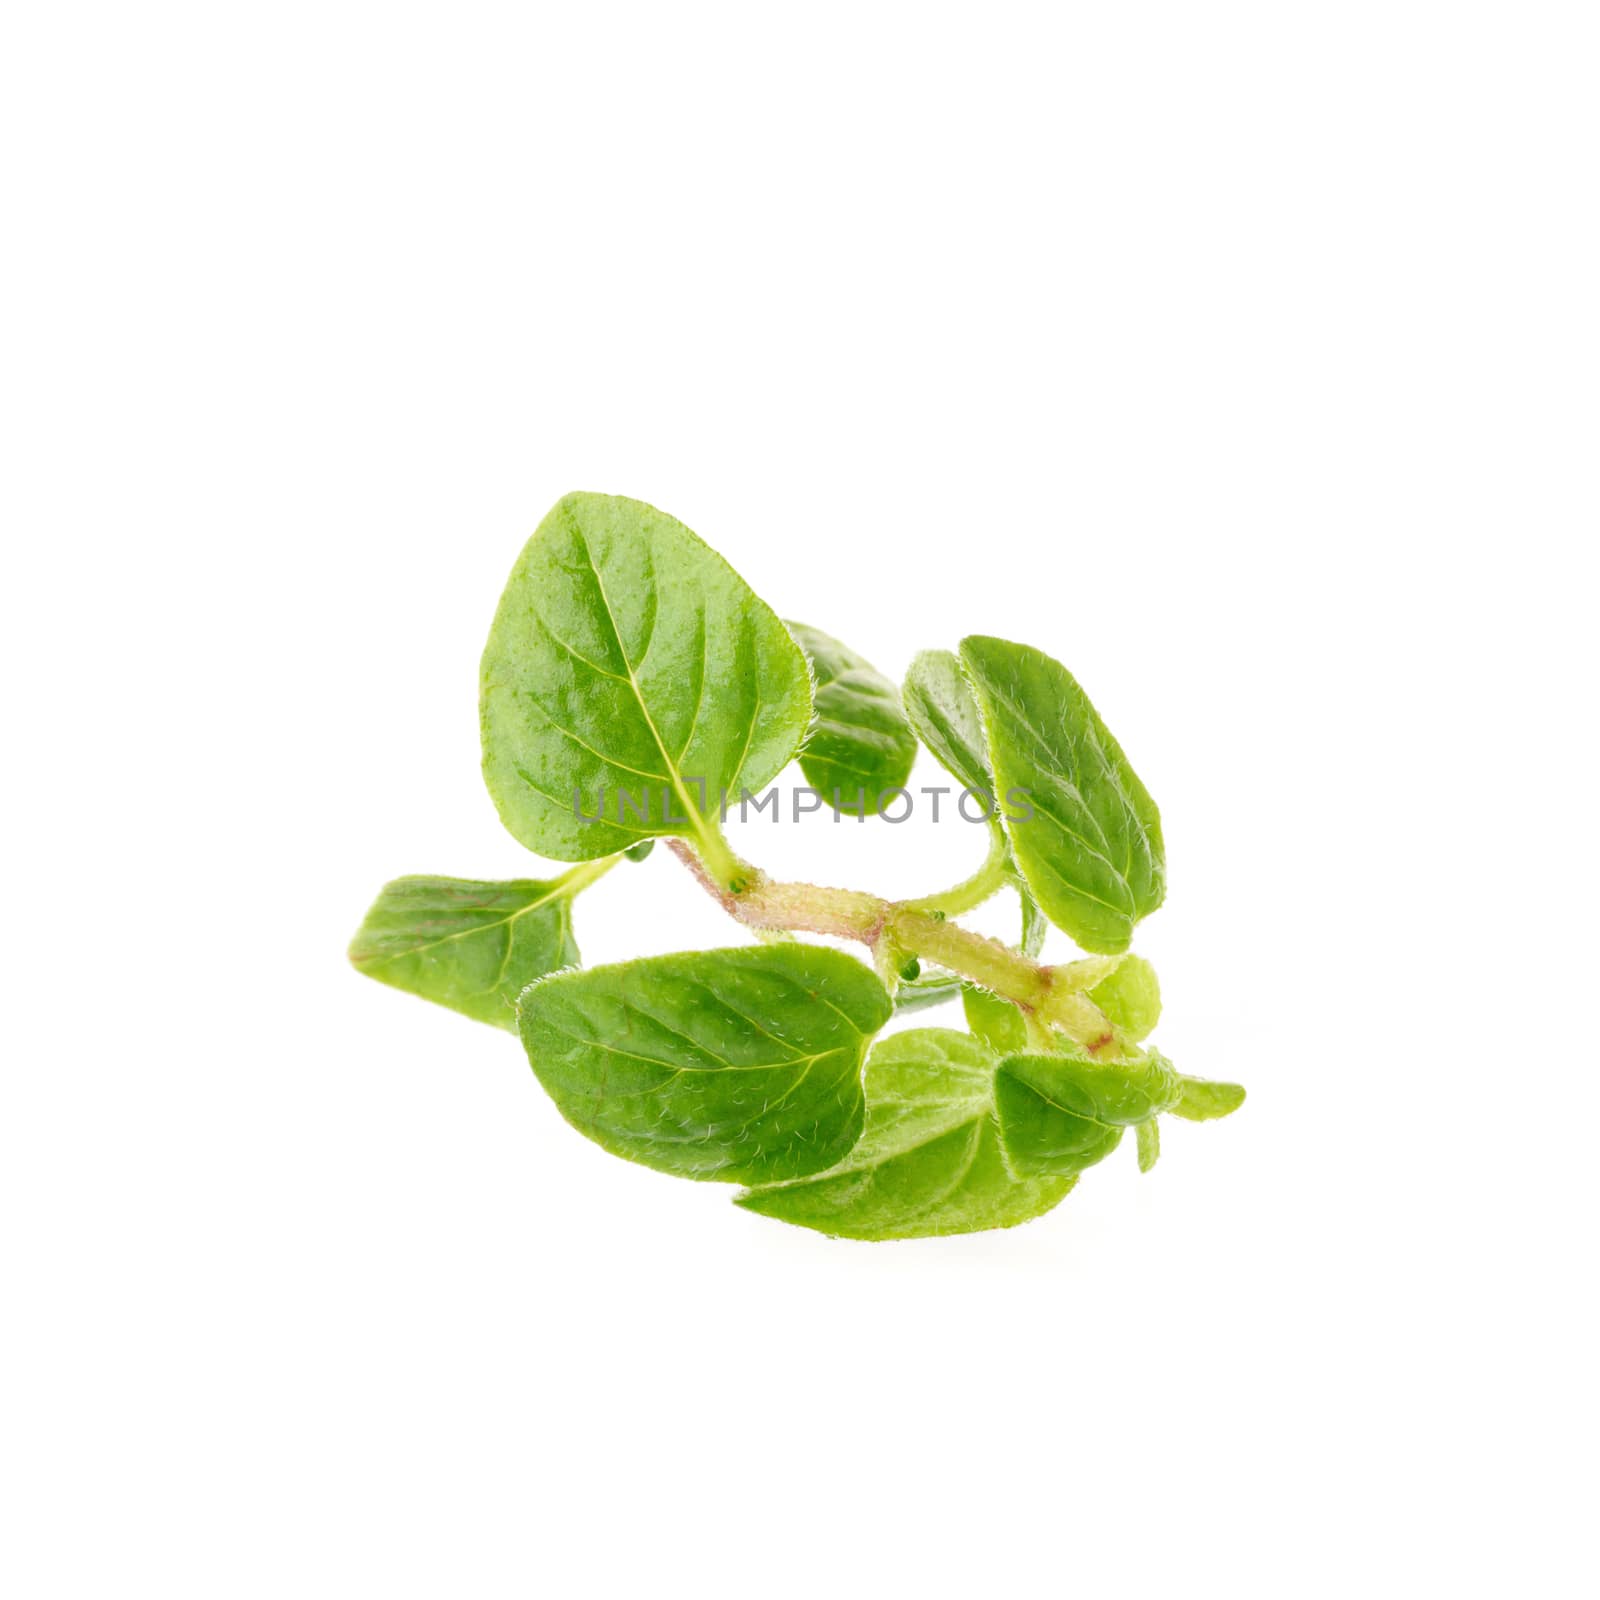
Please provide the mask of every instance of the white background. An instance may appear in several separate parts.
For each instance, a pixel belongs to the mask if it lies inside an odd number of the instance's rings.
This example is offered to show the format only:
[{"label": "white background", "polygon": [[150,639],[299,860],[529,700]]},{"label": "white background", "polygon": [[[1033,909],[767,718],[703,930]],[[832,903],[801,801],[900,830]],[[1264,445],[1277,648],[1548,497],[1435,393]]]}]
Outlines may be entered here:
[{"label": "white background", "polygon": [[[697,8],[17,4],[0,37],[8,742],[4,1093],[0,1124],[0,1586],[12,1595],[1594,1594],[1594,563],[1600,326],[1595,23],[1591,6],[1365,5]],[[505,573],[543,511],[571,487],[636,494],[688,521],[781,611],[838,633],[898,677],[915,651],[982,630],[1041,644],[1082,678],[1164,809],[1172,888],[1139,939],[1165,980],[1161,1046],[1188,1071],[1246,1082],[1249,1105],[1227,1123],[1173,1126],[1149,1178],[1123,1150],[1048,1218],[1010,1233],[900,1245],[842,1244],[736,1211],[725,1188],[680,1183],[611,1159],[563,1125],[509,1038],[354,976],[342,950],[378,885],[404,871],[516,877],[539,869],[500,829],[476,772],[476,660]],[[982,851],[969,831],[811,821],[734,838],[772,869],[905,894],[963,875]],[[742,941],[663,851],[579,904],[589,960]]]}]

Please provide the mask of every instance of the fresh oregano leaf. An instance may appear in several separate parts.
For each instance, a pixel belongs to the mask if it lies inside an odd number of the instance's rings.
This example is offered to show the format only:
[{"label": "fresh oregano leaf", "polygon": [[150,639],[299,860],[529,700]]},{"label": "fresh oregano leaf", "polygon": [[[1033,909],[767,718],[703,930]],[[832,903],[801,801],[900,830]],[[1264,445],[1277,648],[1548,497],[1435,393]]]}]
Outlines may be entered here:
[{"label": "fresh oregano leaf", "polygon": [[1044,912],[1088,951],[1117,954],[1127,948],[1136,922],[1160,905],[1165,889],[1164,850],[1157,808],[1081,688],[1065,668],[1035,648],[976,635],[962,642],[962,657],[982,714],[995,786],[1002,794],[1026,793],[1028,803],[1003,811],[1015,862]]},{"label": "fresh oregano leaf", "polygon": [[928,650],[914,657],[903,685],[903,704],[915,733],[951,775],[971,793],[982,799],[991,815],[995,810],[995,795],[980,712],[958,658],[947,650]]},{"label": "fresh oregano leaf", "polygon": [[1181,1076],[1179,1096],[1169,1108],[1172,1114],[1193,1121],[1211,1120],[1227,1116],[1242,1105],[1246,1097],[1246,1089],[1236,1084],[1186,1076]]},{"label": "fresh oregano leaf", "polygon": [[516,1001],[521,990],[534,979],[579,961],[571,925],[571,900],[583,883],[606,869],[599,863],[551,881],[486,882],[437,876],[411,876],[393,880],[382,889],[349,947],[349,958],[358,971],[387,984],[513,1032],[517,1029]]},{"label": "fresh oregano leaf", "polygon": [[1152,1050],[1124,1059],[1102,1061],[1071,1051],[1049,1054],[1008,1056],[1000,1069],[1046,1097],[1060,1109],[1112,1126],[1130,1126],[1170,1108],[1179,1096],[1179,1076],[1166,1059]]},{"label": "fresh oregano leaf", "polygon": [[561,860],[584,860],[621,851],[644,837],[679,834],[715,851],[721,840],[707,820],[717,814],[721,792],[767,784],[795,754],[811,715],[810,683],[804,657],[782,623],[723,560],[677,520],[634,499],[574,493],[558,502],[524,549],[507,584],[483,655],[480,706],[485,780],[507,829],[530,849]]},{"label": "fresh oregano leaf", "polygon": [[[1002,828],[980,712],[959,659],[949,651],[931,650],[920,653],[912,662],[902,691],[908,717],[921,740],[951,775],[984,804],[995,830]],[[1043,945],[1049,925],[1007,849],[1007,866],[1019,893],[1022,921],[1021,950],[1036,957]]]},{"label": "fresh oregano leaf", "polygon": [[1027,1028],[1021,1012],[1016,1005],[975,985],[966,985],[962,995],[965,1018],[972,1033],[988,1045],[1000,1056],[1024,1053],[1028,1046]]},{"label": "fresh oregano leaf", "polygon": [[906,717],[898,688],[856,653],[831,636],[807,625],[790,622],[789,629],[813,665],[815,718],[799,759],[806,781],[846,816],[876,815],[889,791],[902,790],[910,775],[917,751],[917,739]]},{"label": "fresh oregano leaf", "polygon": [[1088,991],[1090,998],[1127,1039],[1137,1042],[1154,1030],[1161,1013],[1160,984],[1153,966],[1142,957],[1128,954],[1111,974]]},{"label": "fresh oregano leaf", "polygon": [[864,965],[842,952],[799,944],[669,955],[553,976],[528,988],[520,1002],[521,1036],[535,1073],[570,1124],[611,1152],[659,1170],[690,1178],[760,1183],[797,1177],[830,1167],[850,1150],[862,1128],[861,1062],[869,1039],[888,1020],[892,1007],[883,986]]},{"label": "fresh oregano leaf", "polygon": [[860,1142],[833,1168],[801,1181],[748,1190],[735,1198],[743,1208],[836,1236],[870,1241],[963,1233],[1012,1226],[1043,1214],[1059,1203],[1073,1185],[1073,1177],[1017,1178],[1003,1159],[992,1099],[996,1057],[982,1042],[954,1030],[923,1028],[896,1034],[874,1045],[866,1067],[867,1122]]},{"label": "fresh oregano leaf", "polygon": [[1160,1151],[1159,1121],[1153,1117],[1147,1121],[1136,1124],[1137,1152],[1138,1165],[1141,1172],[1149,1172],[1159,1159]]},{"label": "fresh oregano leaf", "polygon": [[1023,1176],[1073,1176],[1107,1157],[1119,1142],[1123,1128],[1083,1113],[1081,1097],[1065,1086],[1059,1063],[1066,1058],[1055,1055],[1026,1054],[1007,1057],[996,1072],[994,1089],[996,1113],[1006,1155],[1014,1171]]}]

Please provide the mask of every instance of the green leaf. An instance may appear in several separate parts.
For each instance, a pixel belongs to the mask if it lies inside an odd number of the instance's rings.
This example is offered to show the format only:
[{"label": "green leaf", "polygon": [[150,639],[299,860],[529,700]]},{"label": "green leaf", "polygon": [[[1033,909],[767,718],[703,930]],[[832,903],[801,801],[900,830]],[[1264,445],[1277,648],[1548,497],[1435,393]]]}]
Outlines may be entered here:
[{"label": "green leaf", "polygon": [[777,775],[799,746],[812,712],[805,658],[780,620],[719,557],[678,521],[636,500],[572,493],[556,505],[527,544],[507,582],[482,660],[480,712],[485,780],[504,824],[528,848],[561,860],[585,860],[623,850],[646,836],[683,835],[713,851],[721,840],[707,819],[716,815],[721,790],[758,789]]},{"label": "green leaf", "polygon": [[1023,1176],[1073,1176],[1107,1157],[1120,1141],[1123,1127],[1105,1123],[1075,1108],[1081,1098],[1064,1087],[1058,1064],[1066,1058],[1054,1055],[1018,1055],[1005,1058],[995,1076],[995,1106],[1005,1152],[1014,1171]]},{"label": "green leaf", "polygon": [[992,814],[995,808],[995,794],[980,713],[957,656],[943,649],[921,652],[911,663],[903,688],[904,708],[915,732],[944,767],[964,788],[982,799]]},{"label": "green leaf", "polygon": [[1211,1120],[1227,1116],[1242,1105],[1246,1097],[1246,1089],[1236,1084],[1181,1075],[1179,1096],[1169,1109],[1174,1115],[1193,1121]]},{"label": "green leaf", "polygon": [[1013,1226],[1053,1209],[1072,1187],[1072,1177],[1014,1178],[1003,1157],[991,1098],[996,1058],[981,1042],[954,1030],[923,1028],[895,1034],[873,1046],[866,1069],[867,1116],[862,1139],[836,1167],[802,1181],[749,1190],[736,1197],[738,1205],[761,1214],[837,1236],[871,1241],[963,1233]]},{"label": "green leaf", "polygon": [[820,1171],[840,1159],[854,1144],[863,1124],[861,1063],[868,1039],[888,1020],[892,1007],[883,986],[865,966],[841,952],[797,943],[663,956],[549,977],[526,990],[520,1004],[521,1035],[534,1071],[570,1124],[614,1154],[679,1176],[722,1181],[767,1182]]},{"label": "green leaf", "polygon": [[[1067,670],[1042,652],[1003,640],[976,636],[962,642],[962,657],[981,710],[996,789],[1008,798],[1003,814],[1015,861],[1044,912],[1089,952],[1118,953],[1127,948],[1136,922],[1160,905],[1165,889],[1164,851],[1157,808],[1084,693]],[[1015,791],[1026,791],[1027,805],[1009,799]]]},{"label": "green leaf", "polygon": [[966,985],[962,994],[964,1014],[971,1032],[1001,1056],[1025,1052],[1028,1044],[1027,1029],[1021,1012],[1016,1005],[974,985]]},{"label": "green leaf", "polygon": [[[435,876],[409,876],[392,881],[382,889],[349,947],[349,957],[357,970],[377,980],[500,1027],[516,1031],[516,996],[532,980],[579,961],[571,925],[571,899],[583,883],[571,875],[554,881],[487,882]],[[579,870],[596,877],[603,868]]]},{"label": "green leaf", "polygon": [[[895,995],[895,1008],[897,1015],[928,1008],[958,997],[966,986],[963,979],[936,967],[926,966],[916,979],[901,983]],[[1048,924],[1032,900],[1025,886],[1018,881],[1016,885],[1021,900],[1022,918],[1022,936],[1018,948],[1031,957],[1036,957],[1041,949]]]},{"label": "green leaf", "polygon": [[1134,1041],[1142,1040],[1155,1028],[1161,1013],[1159,980],[1152,965],[1142,957],[1129,954],[1109,976],[1089,990],[1089,997],[1127,1038]]},{"label": "green leaf", "polygon": [[1137,1149],[1138,1166],[1141,1172],[1149,1172],[1158,1161],[1160,1153],[1159,1121],[1155,1117],[1136,1125]]},{"label": "green leaf", "polygon": [[1002,1076],[1011,1076],[1064,1112],[1112,1126],[1130,1126],[1171,1107],[1179,1096],[1180,1078],[1168,1060],[1152,1050],[1131,1058],[1104,1062],[1076,1052],[1009,1055],[1001,1065]]},{"label": "green leaf", "polygon": [[887,792],[902,789],[911,774],[918,742],[906,717],[898,688],[857,654],[831,636],[807,625],[789,622],[790,631],[812,662],[815,690],[815,719],[799,760],[808,784],[832,801],[837,790],[837,811],[852,816],[877,814]]},{"label": "green leaf", "polygon": [[[996,792],[980,713],[959,659],[949,651],[931,650],[920,653],[912,662],[902,691],[906,712],[919,737],[952,776],[985,804],[994,819],[990,826],[1001,829],[995,798]],[[1007,850],[1007,859],[1020,898],[1022,922],[1021,951],[1035,957],[1042,948],[1049,925]]]}]

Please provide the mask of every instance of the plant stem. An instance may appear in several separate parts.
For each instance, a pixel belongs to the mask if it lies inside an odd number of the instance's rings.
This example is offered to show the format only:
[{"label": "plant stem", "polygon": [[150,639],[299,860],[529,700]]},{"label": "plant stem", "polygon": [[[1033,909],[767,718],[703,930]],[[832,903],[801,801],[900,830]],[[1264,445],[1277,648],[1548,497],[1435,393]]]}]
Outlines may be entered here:
[{"label": "plant stem", "polygon": [[731,916],[753,929],[810,932],[875,944],[880,935],[889,903],[864,892],[772,880],[751,865],[735,859],[734,888],[719,880],[686,840],[673,838],[668,845]]},{"label": "plant stem", "polygon": [[902,903],[909,909],[952,916],[964,914],[984,902],[1006,884],[1009,874],[1009,854],[1004,835],[998,824],[991,824],[989,851],[985,861],[973,875],[947,890]]},{"label": "plant stem", "polygon": [[920,908],[920,903],[896,903],[861,891],[773,880],[737,858],[736,888],[718,879],[686,840],[672,839],[669,846],[732,917],[752,929],[815,933],[860,942],[878,956],[881,947],[929,960],[1018,1005],[1042,1025],[1058,1029],[1091,1053],[1116,1050],[1117,1036],[1105,1016],[1082,991],[1095,979],[1084,969],[1093,963],[1045,967],[1013,948]]},{"label": "plant stem", "polygon": [[1050,996],[1052,972],[1011,947],[955,923],[906,906],[886,905],[885,925],[899,947],[957,973],[1030,1010],[1039,1010]]},{"label": "plant stem", "polygon": [[[689,814],[694,821],[696,836],[695,846],[707,872],[721,891],[738,893],[751,870],[731,849],[714,818],[691,809]],[[674,848],[679,841],[673,840]]]}]

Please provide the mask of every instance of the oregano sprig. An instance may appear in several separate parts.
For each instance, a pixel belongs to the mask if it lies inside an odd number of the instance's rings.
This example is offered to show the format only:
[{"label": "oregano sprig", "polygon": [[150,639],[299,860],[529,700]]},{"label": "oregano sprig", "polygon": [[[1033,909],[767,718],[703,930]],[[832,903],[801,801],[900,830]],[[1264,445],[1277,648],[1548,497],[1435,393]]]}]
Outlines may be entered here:
[{"label": "oregano sprig", "polygon": [[[503,594],[482,659],[480,713],[485,781],[508,831],[529,849],[574,865],[560,873],[500,882],[438,877],[399,878],[382,889],[350,948],[352,962],[371,977],[519,1034],[535,1073],[569,1123],[612,1153],[681,1177],[741,1183],[744,1209],[843,1237],[890,1240],[1012,1226],[1049,1210],[1133,1128],[1141,1171],[1156,1163],[1161,1115],[1214,1120],[1243,1103],[1240,1086],[1185,1076],[1145,1043],[1161,1012],[1155,970],[1128,949],[1137,924],[1161,903],[1167,882],[1159,813],[1126,757],[1069,671],[1035,648],[981,635],[917,656],[901,689],[847,645],[811,625],[785,624],[723,560],[673,517],[624,497],[574,493],[559,501],[524,548]],[[987,821],[987,854],[974,871],[922,896],[898,902],[858,889],[777,880],[733,851],[721,826],[729,806],[755,797],[793,759],[823,802],[845,815],[873,818],[902,797],[919,744],[932,752]],[[625,858],[641,861],[660,837],[734,920],[764,942],[582,969],[574,929],[574,901]],[[1014,945],[977,933],[958,919],[1005,891],[1017,894],[1022,918]],[[894,1014],[961,996],[970,1032],[919,1026],[874,1040]],[[1088,954],[1062,964],[1038,960],[1048,918]],[[861,947],[869,960],[790,937],[818,935]]]}]

